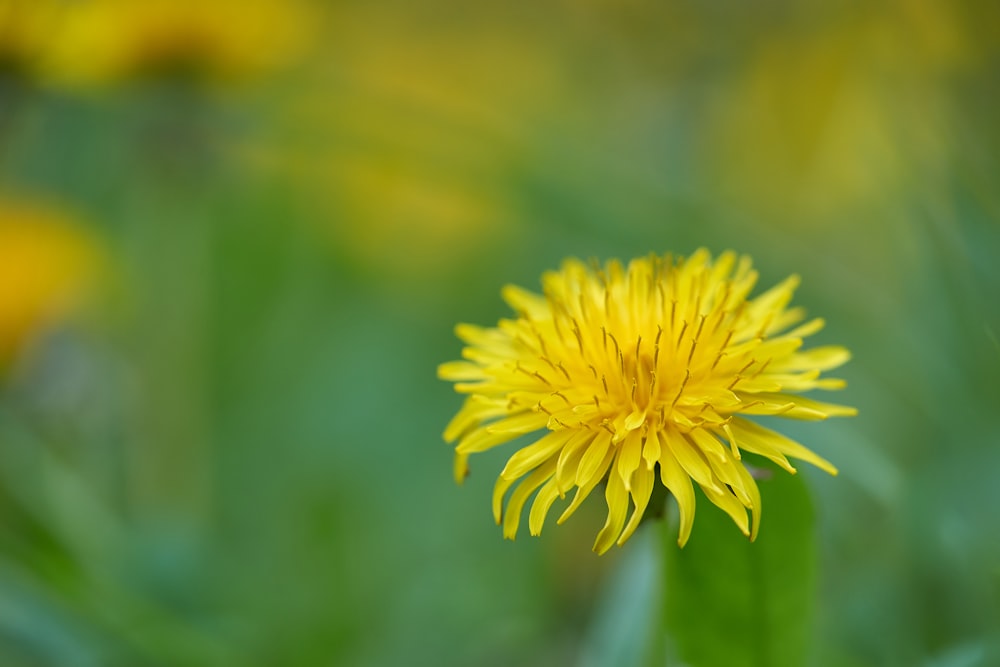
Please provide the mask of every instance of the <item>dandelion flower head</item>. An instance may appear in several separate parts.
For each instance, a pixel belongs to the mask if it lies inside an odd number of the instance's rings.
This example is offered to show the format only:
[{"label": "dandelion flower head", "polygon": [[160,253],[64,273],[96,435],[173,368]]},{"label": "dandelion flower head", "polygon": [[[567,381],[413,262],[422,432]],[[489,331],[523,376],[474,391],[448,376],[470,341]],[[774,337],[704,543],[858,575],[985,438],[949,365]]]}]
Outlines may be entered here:
[{"label": "dandelion flower head", "polygon": [[573,493],[557,522],[563,523],[603,481],[608,517],[593,546],[599,554],[625,542],[637,528],[659,482],[675,497],[680,514],[679,545],[689,539],[695,514],[695,485],[751,539],[757,536],[762,500],[756,481],[741,460],[741,451],[761,455],[794,474],[789,458],[803,460],[836,475],[835,466],[802,445],[747,418],[756,414],[812,420],[856,414],[853,408],[804,398],[800,391],[843,388],[844,381],[821,376],[849,360],[849,351],[836,345],[802,350],[803,339],[825,326],[821,318],[806,320],[804,309],[789,306],[799,279],[794,275],[750,299],[757,277],[749,257],[726,252],[714,259],[702,248],[686,259],[652,256],[633,260],[626,266],[613,259],[602,266],[572,259],[542,277],[543,296],[509,285],[501,294],[517,315],[489,328],[460,323],[455,332],[464,343],[463,360],[441,364],[438,375],[467,397],[443,435],[448,442],[456,442],[455,477],[460,483],[468,473],[468,456],[534,433],[538,439],[514,452],[496,481],[492,511],[506,538],[515,538],[526,502],[534,495],[528,517],[529,533],[537,536],[553,503]]}]

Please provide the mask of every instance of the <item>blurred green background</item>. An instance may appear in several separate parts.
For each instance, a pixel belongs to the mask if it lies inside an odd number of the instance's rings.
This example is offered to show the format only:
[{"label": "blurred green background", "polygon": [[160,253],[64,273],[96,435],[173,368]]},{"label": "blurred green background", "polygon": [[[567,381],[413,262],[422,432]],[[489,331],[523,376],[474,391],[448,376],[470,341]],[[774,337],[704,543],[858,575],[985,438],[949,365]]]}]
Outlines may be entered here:
[{"label": "blurred green background", "polygon": [[510,544],[491,521],[489,497],[506,452],[479,455],[463,488],[451,480],[451,452],[439,435],[461,399],[434,376],[437,363],[459,357],[455,322],[490,324],[508,314],[498,291],[508,281],[536,290],[540,274],[570,255],[601,258],[728,248],[752,254],[766,287],[794,272],[804,277],[796,302],[829,322],[813,344],[842,343],[853,351],[846,390],[830,398],[860,408],[857,419],[782,427],[840,467],[839,478],[803,469],[814,495],[820,548],[814,665],[1000,665],[1000,247],[1000,6],[992,2],[861,1],[462,3],[457,1],[350,3],[208,0],[0,0],[0,664],[13,666],[342,665],[628,665],[635,634],[656,602],[623,593],[649,573],[641,545],[656,528],[599,559],[589,549],[605,512],[596,497],[567,525]]}]

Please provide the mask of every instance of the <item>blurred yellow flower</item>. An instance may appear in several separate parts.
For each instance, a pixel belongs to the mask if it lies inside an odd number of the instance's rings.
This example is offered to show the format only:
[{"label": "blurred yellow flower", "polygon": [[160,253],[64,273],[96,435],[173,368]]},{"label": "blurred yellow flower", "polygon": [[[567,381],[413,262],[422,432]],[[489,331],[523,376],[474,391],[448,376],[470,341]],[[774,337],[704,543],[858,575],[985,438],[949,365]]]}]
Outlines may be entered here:
[{"label": "blurred yellow flower", "polygon": [[98,275],[100,264],[98,247],[94,239],[61,212],[38,204],[0,199],[0,366],[5,365],[36,334],[66,318],[92,287]]},{"label": "blurred yellow flower", "polygon": [[[686,259],[654,256],[634,260],[626,267],[617,261],[589,266],[572,259],[543,277],[544,296],[509,285],[502,295],[518,316],[489,329],[462,323],[455,331],[466,344],[464,360],[441,364],[438,375],[469,397],[444,432],[445,440],[457,443],[454,474],[459,482],[468,474],[467,457],[530,433],[546,431],[538,440],[513,454],[497,480],[493,497],[494,515],[506,538],[515,538],[524,504],[537,489],[529,515],[529,532],[537,536],[552,504],[576,486],[576,494],[557,522],[564,522],[601,481],[606,482],[607,520],[593,547],[600,554],[627,541],[641,521],[658,477],[679,503],[681,547],[688,541],[695,513],[694,481],[713,504],[726,511],[751,540],[757,536],[762,501],[756,482],[741,461],[741,450],[765,456],[794,474],[787,457],[802,459],[836,475],[835,467],[803,446],[748,419],[745,415],[774,415],[809,420],[856,414],[854,408],[815,401],[797,394],[809,389],[841,389],[845,382],[819,376],[849,360],[848,350],[833,345],[802,351],[803,338],[821,329],[823,319],[806,320],[803,308],[788,308],[799,279],[794,275],[755,298],[747,298],[758,277],[748,257],[726,252],[714,261],[704,248]],[[503,508],[508,489],[521,480]]]},{"label": "blurred yellow flower", "polygon": [[765,217],[793,227],[828,224],[868,224],[865,216],[843,214],[859,205],[898,200],[900,191],[915,182],[924,167],[948,162],[953,119],[949,101],[948,77],[970,67],[988,66],[989,59],[972,38],[959,4],[899,0],[863,8],[849,20],[831,22],[809,29],[773,30],[748,54],[740,72],[721,91],[707,118],[706,146],[718,184],[741,205]]},{"label": "blurred yellow flower", "polygon": [[344,160],[343,167],[333,171],[329,190],[337,196],[339,209],[348,222],[333,228],[333,239],[366,265],[375,267],[388,275],[405,275],[410,279],[429,278],[449,269],[455,259],[471,253],[502,234],[501,220],[506,203],[501,192],[490,184],[443,170],[436,170],[381,156],[354,156]]},{"label": "blurred yellow flower", "polygon": [[0,0],[0,75],[7,74],[18,76],[26,76],[36,67],[52,37],[59,15],[59,10],[65,4],[49,0]]},{"label": "blurred yellow flower", "polygon": [[81,0],[68,6],[60,32],[52,41],[47,60],[48,75],[56,81],[74,84],[94,84],[127,80],[179,76],[220,82],[246,79],[288,63],[300,54],[310,35],[313,23],[305,4],[291,0],[146,0]]},{"label": "blurred yellow flower", "polygon": [[281,168],[295,170],[290,177],[322,207],[327,228],[323,230],[340,254],[394,285],[399,279],[425,281],[441,280],[519,231],[513,211],[520,203],[516,186],[523,171],[523,141],[543,109],[550,109],[566,85],[553,64],[554,45],[521,33],[511,34],[502,23],[474,13],[461,19],[461,30],[414,7],[388,7],[375,3],[338,6],[331,36],[318,46],[313,76],[322,77],[311,86],[289,96],[280,123],[287,128],[268,157]]}]

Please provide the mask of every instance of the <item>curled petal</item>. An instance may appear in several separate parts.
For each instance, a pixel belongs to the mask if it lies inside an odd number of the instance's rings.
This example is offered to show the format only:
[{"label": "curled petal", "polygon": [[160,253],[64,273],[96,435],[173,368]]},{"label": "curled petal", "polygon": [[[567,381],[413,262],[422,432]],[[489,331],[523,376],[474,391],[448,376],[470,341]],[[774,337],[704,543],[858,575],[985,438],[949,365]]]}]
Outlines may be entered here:
[{"label": "curled petal", "polygon": [[609,475],[605,496],[609,511],[605,525],[598,535],[592,549],[599,554],[605,553],[615,542],[622,531],[629,506],[629,494],[626,489],[623,481],[619,475]]}]

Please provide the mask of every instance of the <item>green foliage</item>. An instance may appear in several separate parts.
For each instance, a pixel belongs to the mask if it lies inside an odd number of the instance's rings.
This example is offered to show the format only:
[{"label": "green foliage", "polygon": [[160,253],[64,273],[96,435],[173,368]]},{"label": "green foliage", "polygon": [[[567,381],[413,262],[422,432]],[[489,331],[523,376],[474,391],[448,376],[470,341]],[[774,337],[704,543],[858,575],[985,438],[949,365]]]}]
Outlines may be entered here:
[{"label": "green foliage", "polygon": [[776,469],[768,468],[771,478],[760,482],[764,512],[760,533],[753,544],[741,534],[725,514],[702,499],[690,541],[683,550],[676,547],[677,520],[666,521],[664,555],[664,628],[669,652],[693,667],[765,667],[807,664],[809,641],[814,608],[816,547],[812,505],[804,480]]}]

